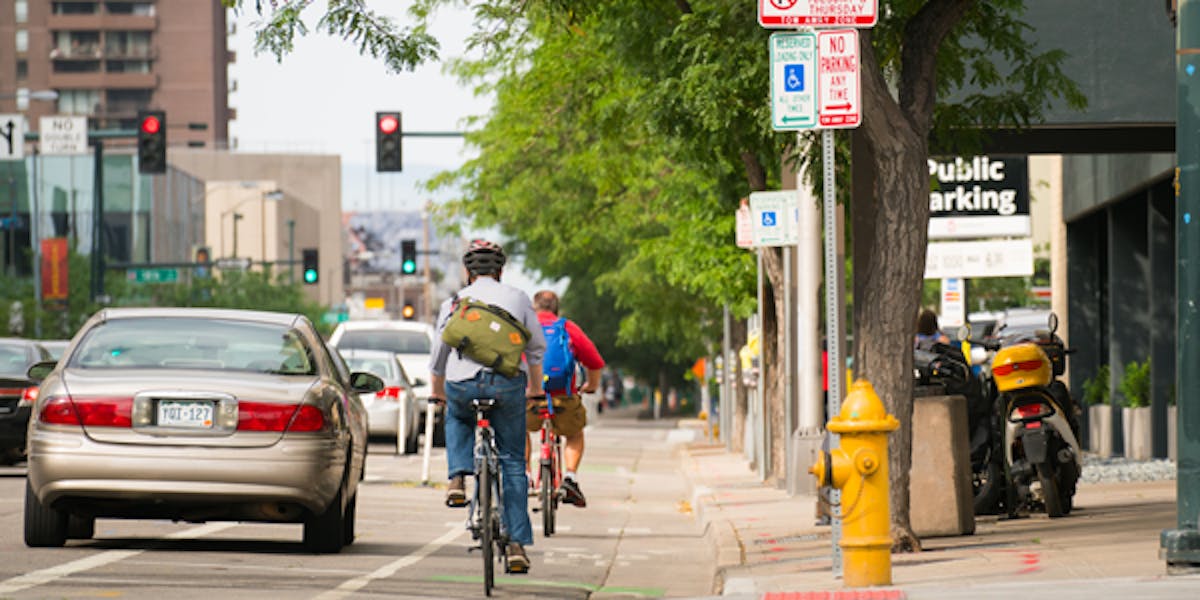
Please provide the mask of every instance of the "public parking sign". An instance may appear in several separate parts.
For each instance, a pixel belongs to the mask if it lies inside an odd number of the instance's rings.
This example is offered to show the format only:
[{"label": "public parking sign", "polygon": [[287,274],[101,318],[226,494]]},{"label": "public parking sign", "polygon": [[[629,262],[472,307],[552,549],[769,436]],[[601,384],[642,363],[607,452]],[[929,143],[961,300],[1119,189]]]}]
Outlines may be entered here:
[{"label": "public parking sign", "polygon": [[861,119],[861,104],[858,32],[854,29],[821,31],[817,33],[818,45],[818,103],[819,127],[824,128],[853,128],[859,126]]},{"label": "public parking sign", "polygon": [[39,121],[39,149],[42,154],[49,155],[71,155],[87,153],[87,118],[80,116],[67,116],[58,115],[41,117]]},{"label": "public parking sign", "polygon": [[877,0],[758,0],[759,4],[758,17],[760,25],[766,28],[783,28],[835,26],[873,27],[877,21]]},{"label": "public parking sign", "polygon": [[796,33],[777,33],[770,36],[771,88],[772,123],[775,130],[791,130],[808,129],[816,126],[816,35],[808,32]]}]

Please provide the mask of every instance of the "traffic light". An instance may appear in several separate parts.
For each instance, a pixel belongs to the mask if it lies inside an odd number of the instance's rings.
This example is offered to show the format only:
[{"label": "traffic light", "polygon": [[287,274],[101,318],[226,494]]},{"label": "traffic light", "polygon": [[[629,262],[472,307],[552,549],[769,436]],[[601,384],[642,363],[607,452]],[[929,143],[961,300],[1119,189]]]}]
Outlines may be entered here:
[{"label": "traffic light", "polygon": [[417,269],[417,252],[415,240],[401,240],[401,274],[415,274]]},{"label": "traffic light", "polygon": [[415,306],[410,302],[406,302],[403,306],[402,311],[402,315],[405,320],[413,320],[415,317]]},{"label": "traffic light", "polygon": [[160,110],[139,110],[138,115],[138,154],[139,174],[160,174],[166,172],[166,129],[165,112]]},{"label": "traffic light", "polygon": [[400,172],[402,168],[401,139],[401,116],[399,112],[376,112],[376,145],[377,161],[376,168],[377,172]]},{"label": "traffic light", "polygon": [[319,280],[319,257],[318,250],[314,248],[307,248],[302,250],[302,278],[305,284],[316,284]]}]

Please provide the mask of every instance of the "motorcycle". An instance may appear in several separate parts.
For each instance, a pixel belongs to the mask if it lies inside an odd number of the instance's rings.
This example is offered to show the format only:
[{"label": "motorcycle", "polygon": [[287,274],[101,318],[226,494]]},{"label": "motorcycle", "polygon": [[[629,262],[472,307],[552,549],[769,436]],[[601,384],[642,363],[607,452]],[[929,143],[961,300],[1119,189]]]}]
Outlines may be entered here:
[{"label": "motorcycle", "polygon": [[973,371],[970,349],[955,344],[933,343],[914,348],[914,395],[962,395],[967,402],[968,429],[974,510],[975,514],[996,514],[1002,509],[1005,481],[1003,460],[1001,456],[1000,427],[993,406],[994,395],[987,380]]},{"label": "motorcycle", "polygon": [[991,377],[997,395],[996,404],[1002,419],[1004,468],[1006,475],[1006,506],[1009,517],[1015,517],[1021,508],[1044,509],[1050,518],[1066,516],[1072,509],[1076,485],[1082,470],[1082,454],[1079,442],[1078,410],[1066,386],[1059,378],[1064,373],[1066,356],[1071,352],[1056,333],[1059,320],[1052,312],[1048,318],[1048,329],[1014,335],[995,340],[984,340],[981,345],[995,353],[991,360]]}]

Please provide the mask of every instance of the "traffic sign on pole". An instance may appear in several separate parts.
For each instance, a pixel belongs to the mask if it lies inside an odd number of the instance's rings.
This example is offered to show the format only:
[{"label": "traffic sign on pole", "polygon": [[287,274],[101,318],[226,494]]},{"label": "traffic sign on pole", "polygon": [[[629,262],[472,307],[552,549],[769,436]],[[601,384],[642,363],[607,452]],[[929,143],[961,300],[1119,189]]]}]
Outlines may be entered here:
[{"label": "traffic sign on pole", "polygon": [[758,18],[760,25],[766,28],[794,28],[804,26],[816,27],[831,26],[872,27],[877,23],[877,0],[758,0]]},{"label": "traffic sign on pole", "polygon": [[818,45],[818,102],[819,128],[856,128],[861,122],[861,104],[858,32],[854,29],[822,30],[817,33]]},{"label": "traffic sign on pole", "polygon": [[45,155],[64,155],[87,154],[87,118],[80,116],[70,116],[56,115],[52,116],[41,117],[39,121],[39,151]]},{"label": "traffic sign on pole", "polygon": [[0,160],[23,160],[24,154],[25,120],[22,114],[0,114]]},{"label": "traffic sign on pole", "polygon": [[816,114],[816,35],[808,32],[777,33],[770,36],[771,90],[772,123],[775,130],[796,130],[813,128],[817,123]]},{"label": "traffic sign on pole", "polygon": [[797,242],[798,234],[797,228],[799,195],[796,190],[754,192],[750,194],[750,205],[753,246],[777,246],[792,245]]}]

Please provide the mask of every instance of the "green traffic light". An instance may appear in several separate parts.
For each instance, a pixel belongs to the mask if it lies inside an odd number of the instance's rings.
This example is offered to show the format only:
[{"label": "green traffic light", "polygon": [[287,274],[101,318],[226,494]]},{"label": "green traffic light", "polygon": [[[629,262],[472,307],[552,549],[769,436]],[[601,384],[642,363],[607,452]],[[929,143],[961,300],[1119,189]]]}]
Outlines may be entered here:
[{"label": "green traffic light", "polygon": [[416,272],[416,265],[415,261],[411,260],[405,260],[402,265],[402,272],[405,274],[412,274]]},{"label": "green traffic light", "polygon": [[304,271],[303,276],[306,283],[316,283],[318,276],[316,269],[308,269]]}]

